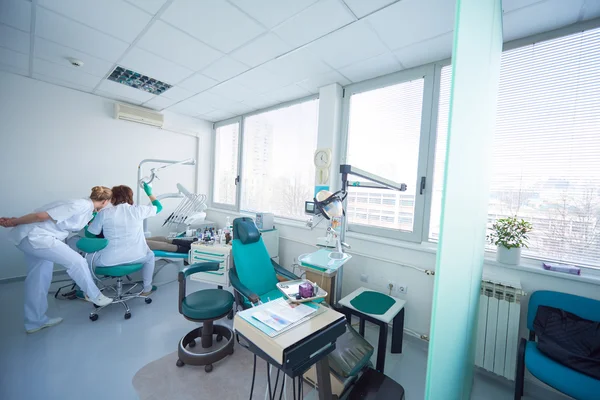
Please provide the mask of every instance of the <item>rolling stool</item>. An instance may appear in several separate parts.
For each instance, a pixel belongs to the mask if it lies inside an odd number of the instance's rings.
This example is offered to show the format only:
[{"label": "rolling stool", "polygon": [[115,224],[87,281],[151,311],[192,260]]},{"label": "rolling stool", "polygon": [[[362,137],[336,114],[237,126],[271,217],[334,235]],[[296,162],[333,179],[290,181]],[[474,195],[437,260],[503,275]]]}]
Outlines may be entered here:
[{"label": "rolling stool", "polygon": [[[212,371],[214,363],[234,353],[233,331],[225,326],[212,324],[214,321],[225,317],[233,310],[234,298],[230,292],[220,289],[210,289],[197,291],[186,296],[186,277],[197,272],[218,271],[219,262],[205,262],[194,264],[182,270],[178,275],[179,285],[179,312],[187,319],[194,322],[203,322],[202,326],[193,330],[184,336],[179,342],[177,366],[181,367],[186,364],[195,365],[204,365],[207,373]],[[193,353],[185,347],[193,348],[196,344],[195,338],[201,338],[202,348],[208,348],[212,346],[215,333],[217,342],[221,342],[224,337],[227,341],[224,346],[212,351],[204,353]]]}]

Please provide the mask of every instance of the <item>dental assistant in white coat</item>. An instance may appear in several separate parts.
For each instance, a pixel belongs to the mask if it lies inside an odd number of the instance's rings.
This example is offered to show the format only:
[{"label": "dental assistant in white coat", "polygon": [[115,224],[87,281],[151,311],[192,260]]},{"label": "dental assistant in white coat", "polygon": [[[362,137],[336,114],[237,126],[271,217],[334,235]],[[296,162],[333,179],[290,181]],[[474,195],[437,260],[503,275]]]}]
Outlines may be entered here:
[{"label": "dental assistant in white coat", "polygon": [[91,219],[94,211],[104,208],[110,201],[113,192],[107,187],[97,186],[92,189],[91,198],[60,201],[48,204],[20,218],[0,218],[0,226],[13,228],[9,233],[8,237],[25,255],[27,266],[27,276],[25,280],[25,302],[24,306],[25,328],[29,334],[62,322],[62,318],[47,318],[46,313],[48,306],[47,298],[52,278],[54,263],[64,266],[69,275],[86,295],[87,300],[99,306],[110,304],[112,300],[101,293],[94,282],[85,259],[64,242],[70,232],[77,232],[84,228]]},{"label": "dental assistant in white coat", "polygon": [[143,264],[142,274],[143,280],[143,289],[140,296],[149,296],[153,291],[152,281],[155,264],[155,256],[146,243],[143,226],[143,221],[148,218],[154,216],[162,210],[162,205],[152,194],[152,188],[144,182],[144,189],[152,204],[148,205],[133,205],[133,190],[129,187],[124,185],[112,187],[111,207],[107,207],[98,213],[88,228],[88,232],[95,235],[103,234],[108,241],[108,245],[93,256],[88,256],[88,262],[93,262],[93,267],[99,269],[103,266],[111,266],[127,264]]}]

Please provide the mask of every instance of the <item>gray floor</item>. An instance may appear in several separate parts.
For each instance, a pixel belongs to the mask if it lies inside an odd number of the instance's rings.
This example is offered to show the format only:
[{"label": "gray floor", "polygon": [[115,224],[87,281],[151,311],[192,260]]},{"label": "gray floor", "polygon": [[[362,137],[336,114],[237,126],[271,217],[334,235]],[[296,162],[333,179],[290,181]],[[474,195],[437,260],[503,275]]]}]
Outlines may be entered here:
[{"label": "gray floor", "polygon": [[[196,325],[182,318],[177,311],[177,282],[161,287],[155,294],[153,304],[147,305],[140,300],[132,302],[132,319],[124,320],[122,306],[112,306],[102,311],[98,321],[92,322],[87,318],[92,305],[79,300],[70,301],[50,299],[48,316],[60,316],[65,319],[62,324],[31,335],[24,334],[22,318],[23,282],[0,284],[0,377],[0,399],[7,400],[54,399],[69,400],[102,400],[113,397],[121,400],[138,399],[130,381],[135,373],[146,364],[176,350],[179,339]],[[405,340],[403,354],[388,354],[386,360],[386,374],[401,383],[407,392],[406,400],[423,399],[426,367],[426,352],[424,347],[411,340]],[[473,399],[500,400],[512,398],[509,385],[477,375],[473,390]],[[367,339],[375,345],[377,341],[377,330],[368,324],[366,332]],[[202,284],[189,282],[189,290],[202,289]]]}]

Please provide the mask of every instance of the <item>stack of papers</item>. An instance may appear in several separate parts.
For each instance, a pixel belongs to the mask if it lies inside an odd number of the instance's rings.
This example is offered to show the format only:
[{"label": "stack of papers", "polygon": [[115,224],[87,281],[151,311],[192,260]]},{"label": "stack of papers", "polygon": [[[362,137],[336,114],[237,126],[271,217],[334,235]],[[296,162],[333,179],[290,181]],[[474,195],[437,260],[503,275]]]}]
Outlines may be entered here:
[{"label": "stack of papers", "polygon": [[242,311],[239,314],[242,318],[265,333],[270,337],[274,337],[298,325],[319,314],[325,310],[317,304],[311,303],[306,303],[300,304],[290,303],[286,300],[282,298]]}]

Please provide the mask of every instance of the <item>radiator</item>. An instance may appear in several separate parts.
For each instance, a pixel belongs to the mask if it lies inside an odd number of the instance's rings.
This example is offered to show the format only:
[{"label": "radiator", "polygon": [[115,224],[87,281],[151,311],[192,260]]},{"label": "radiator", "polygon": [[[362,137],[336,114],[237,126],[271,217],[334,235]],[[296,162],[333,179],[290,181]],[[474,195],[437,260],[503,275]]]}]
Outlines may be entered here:
[{"label": "radiator", "polygon": [[481,281],[480,304],[477,331],[477,340],[475,356],[475,365],[493,373],[504,377],[510,380],[514,380],[516,371],[516,361],[519,336],[520,302],[524,292],[519,288],[489,281]]}]

